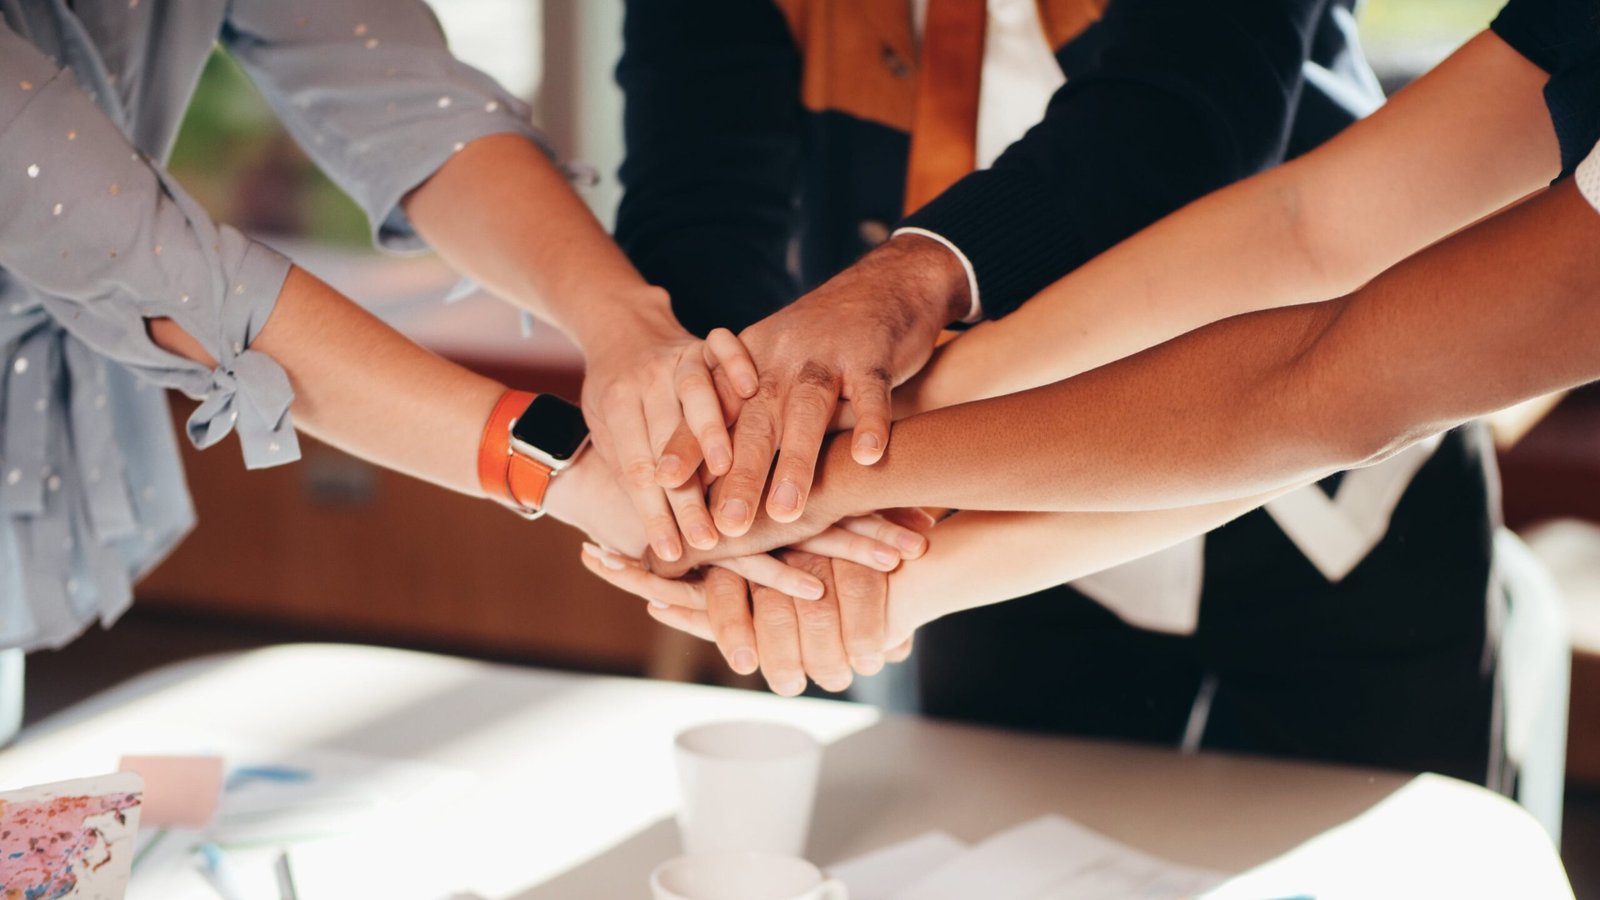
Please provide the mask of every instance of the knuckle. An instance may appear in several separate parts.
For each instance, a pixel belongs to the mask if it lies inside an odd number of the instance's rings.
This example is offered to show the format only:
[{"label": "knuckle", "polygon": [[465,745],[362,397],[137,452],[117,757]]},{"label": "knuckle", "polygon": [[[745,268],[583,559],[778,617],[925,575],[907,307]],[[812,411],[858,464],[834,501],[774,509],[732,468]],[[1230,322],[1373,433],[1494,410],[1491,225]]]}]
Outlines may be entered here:
[{"label": "knuckle", "polygon": [[872,552],[877,548],[877,542],[871,538],[865,536],[852,534],[849,539],[847,555],[852,560],[861,560],[870,559]]},{"label": "knuckle", "polygon": [[771,632],[791,632],[795,629],[793,611],[785,608],[780,602],[774,600],[757,603],[753,612],[753,618],[759,630]]},{"label": "knuckle", "polygon": [[712,379],[707,370],[702,367],[696,366],[687,368],[680,374],[677,380],[677,387],[680,394],[690,394],[701,393],[714,390]]},{"label": "knuckle", "polygon": [[786,408],[787,415],[795,422],[813,423],[819,420],[825,421],[830,415],[838,395],[824,393],[814,390],[798,390],[790,394]]},{"label": "knuckle", "polygon": [[882,366],[873,366],[862,370],[856,374],[857,390],[865,399],[872,400],[879,398],[890,388],[893,382],[893,377],[890,371]]},{"label": "knuckle", "polygon": [[840,619],[837,610],[830,604],[820,601],[808,601],[796,605],[801,607],[798,617],[798,625],[803,635],[813,638],[829,638],[837,640],[839,636]]},{"label": "knuckle", "polygon": [[759,474],[748,469],[736,468],[721,479],[725,492],[734,492],[742,495],[758,493],[765,485],[765,479],[764,474]]},{"label": "knuckle", "polygon": [[737,431],[745,440],[757,439],[770,441],[773,431],[774,420],[772,404],[774,398],[766,398],[765,403],[759,397],[745,404],[738,420]]},{"label": "knuckle", "polygon": [[600,394],[602,402],[608,406],[615,406],[631,399],[635,395],[635,391],[631,383],[620,380],[613,380],[603,387]]},{"label": "knuckle", "polygon": [[623,475],[627,482],[636,490],[646,490],[655,486],[655,465],[647,460],[637,459],[630,462],[624,467]]},{"label": "knuckle", "polygon": [[724,586],[712,585],[707,595],[708,609],[715,621],[724,627],[732,628],[745,620],[749,613],[749,607],[743,590],[731,590]]},{"label": "knuckle", "polygon": [[886,595],[887,575],[872,569],[846,561],[838,561],[835,567],[835,579],[840,596],[853,600],[867,602],[878,601]]},{"label": "knuckle", "polygon": [[903,529],[893,523],[886,520],[881,519],[874,523],[871,536],[873,540],[885,544],[894,545],[898,536]]},{"label": "knuckle", "polygon": [[807,360],[794,375],[795,383],[824,390],[832,390],[837,392],[839,384],[839,376],[836,371],[815,360]]}]

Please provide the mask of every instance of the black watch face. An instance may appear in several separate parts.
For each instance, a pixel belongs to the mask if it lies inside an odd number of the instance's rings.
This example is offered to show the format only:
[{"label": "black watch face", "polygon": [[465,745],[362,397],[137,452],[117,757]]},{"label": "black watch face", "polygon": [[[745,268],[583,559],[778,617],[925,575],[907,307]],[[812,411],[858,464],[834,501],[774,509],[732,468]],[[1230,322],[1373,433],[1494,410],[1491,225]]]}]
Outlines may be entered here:
[{"label": "black watch face", "polygon": [[537,396],[514,424],[512,430],[513,438],[540,449],[558,463],[570,460],[579,450],[588,434],[589,430],[578,407],[554,395],[542,394]]}]

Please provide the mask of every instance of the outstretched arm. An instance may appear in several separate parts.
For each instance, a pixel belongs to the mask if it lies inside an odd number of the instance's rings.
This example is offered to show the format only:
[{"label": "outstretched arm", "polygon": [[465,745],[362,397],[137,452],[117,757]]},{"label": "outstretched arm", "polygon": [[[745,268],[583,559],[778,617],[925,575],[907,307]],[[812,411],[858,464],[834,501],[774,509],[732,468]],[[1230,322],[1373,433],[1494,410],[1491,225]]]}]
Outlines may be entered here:
[{"label": "outstretched arm", "polygon": [[1417,438],[1530,397],[1600,378],[1600,217],[1570,181],[1427,249],[1344,299],[1237,316],[1125,360],[1046,387],[915,416],[902,423],[893,449],[878,467],[852,466],[843,447],[830,447],[816,511],[787,526],[764,521],[752,540],[729,542],[729,551],[778,546],[856,510],[916,505],[999,510],[1137,510],[1201,504],[1261,493],[1381,459]]},{"label": "outstretched arm", "polygon": [[1205,197],[1116,246],[1054,284],[1004,319],[983,324],[941,350],[927,369],[897,395],[900,415],[1022,390],[1067,378],[1230,316],[1254,310],[1325,300],[1348,293],[1407,256],[1539,189],[1560,171],[1557,143],[1541,94],[1548,75],[1495,34],[1485,32],[1370,116],[1310,154]]},{"label": "outstretched arm", "polygon": [[962,513],[936,528],[930,553],[887,574],[790,550],[782,556],[791,565],[813,572],[827,588],[819,599],[798,599],[770,589],[745,590],[731,574],[712,567],[695,578],[675,580],[649,573],[639,563],[589,545],[582,557],[587,568],[613,585],[653,600],[649,614],[664,624],[716,643],[735,671],[749,675],[758,665],[775,693],[794,696],[803,691],[807,677],[829,691],[843,690],[851,683],[851,672],[874,675],[886,661],[903,659],[918,627],[954,612],[1008,600],[1153,553],[1218,526],[1275,497],[1278,493],[1190,508],[1118,513]]}]

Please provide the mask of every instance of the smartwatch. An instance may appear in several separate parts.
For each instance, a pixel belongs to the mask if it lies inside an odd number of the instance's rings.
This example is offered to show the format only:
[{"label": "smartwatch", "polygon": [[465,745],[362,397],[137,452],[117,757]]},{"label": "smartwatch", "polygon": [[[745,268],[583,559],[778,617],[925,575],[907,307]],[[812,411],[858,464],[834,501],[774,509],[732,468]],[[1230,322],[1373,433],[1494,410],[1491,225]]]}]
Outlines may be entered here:
[{"label": "smartwatch", "polygon": [[551,480],[574,463],[589,442],[589,431],[579,407],[555,395],[507,391],[496,404],[481,438],[478,467],[480,484],[488,495],[529,520],[544,515],[544,499]]}]

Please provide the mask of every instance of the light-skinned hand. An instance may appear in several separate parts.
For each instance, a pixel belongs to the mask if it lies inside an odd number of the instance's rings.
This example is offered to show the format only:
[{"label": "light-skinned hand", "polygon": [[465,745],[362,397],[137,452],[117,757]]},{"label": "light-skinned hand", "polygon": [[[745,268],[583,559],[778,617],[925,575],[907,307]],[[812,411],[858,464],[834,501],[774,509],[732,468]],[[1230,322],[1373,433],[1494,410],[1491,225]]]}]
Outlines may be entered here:
[{"label": "light-skinned hand", "polygon": [[[930,356],[942,328],[966,313],[969,293],[964,270],[955,256],[937,242],[918,236],[901,236],[890,241],[795,303],[744,330],[738,337],[758,373],[757,390],[734,398],[737,416],[732,435],[732,464],[711,489],[711,516],[723,535],[742,535],[752,526],[765,493],[765,512],[777,522],[791,522],[803,514],[812,486],[820,448],[840,400],[850,402],[855,425],[848,445],[853,459],[864,466],[878,462],[887,447],[892,416],[890,389],[920,369]],[[670,475],[665,464],[657,474],[659,484],[675,487],[689,479],[707,443],[685,426],[669,438],[661,457],[678,461]],[[735,379],[737,371],[722,377],[724,353],[712,352],[714,378]],[[727,358],[738,362],[730,348]]]},{"label": "light-skinned hand", "polygon": [[[620,329],[614,337],[585,348],[587,364],[582,394],[582,406],[596,451],[617,476],[626,491],[652,551],[665,561],[680,558],[684,544],[707,551],[717,544],[718,534],[706,507],[702,479],[696,469],[703,457],[709,477],[721,476],[731,468],[733,457],[724,406],[731,408],[757,391],[755,368],[734,334],[721,328],[701,342],[677,324],[659,317]],[[692,462],[669,463],[683,457],[663,448],[680,428],[694,446]],[[670,488],[657,483],[658,467],[674,472]]]}]

